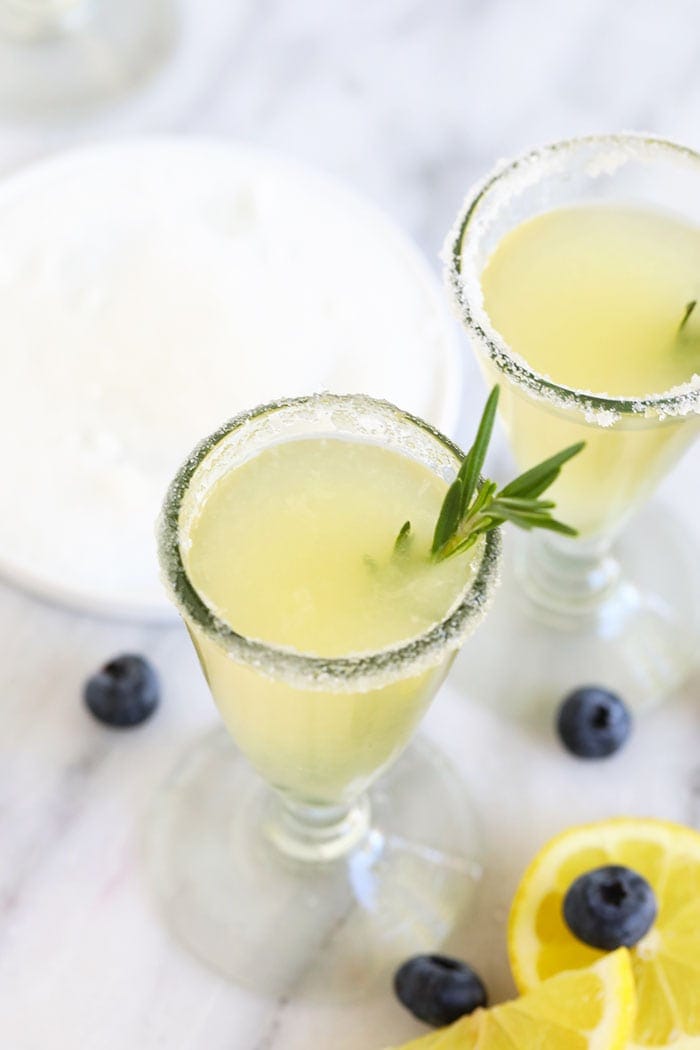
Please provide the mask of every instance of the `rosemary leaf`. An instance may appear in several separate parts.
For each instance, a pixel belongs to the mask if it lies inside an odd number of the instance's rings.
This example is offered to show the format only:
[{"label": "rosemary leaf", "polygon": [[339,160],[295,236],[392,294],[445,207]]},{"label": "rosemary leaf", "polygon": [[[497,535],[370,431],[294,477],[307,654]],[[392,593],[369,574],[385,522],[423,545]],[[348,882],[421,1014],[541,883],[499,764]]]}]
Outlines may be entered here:
[{"label": "rosemary leaf", "polygon": [[545,511],[553,509],[556,505],[554,501],[548,501],[528,498],[508,497],[499,494],[497,499],[499,504],[510,508],[516,511],[521,510],[531,511],[535,510],[540,511]]},{"label": "rosemary leaf", "polygon": [[393,550],[395,554],[402,554],[407,552],[410,547],[412,538],[411,533],[411,524],[410,520],[405,521],[400,530],[395,541]]},{"label": "rosemary leaf", "polygon": [[463,515],[473,497],[484,463],[493,430],[500,390],[498,386],[494,386],[486,402],[474,442],[463,462],[458,475],[462,483],[462,501],[460,510]]},{"label": "rosemary leaf", "polygon": [[451,485],[447,492],[436,524],[432,546],[432,553],[435,554],[455,532],[459,523],[461,514],[463,486],[459,475]]},{"label": "rosemary leaf", "polygon": [[487,479],[480,487],[476,498],[469,509],[469,516],[474,517],[491,501],[497,490],[497,483]]},{"label": "rosemary leaf", "polygon": [[686,304],[682,318],[677,330],[676,335],[677,338],[682,335],[683,331],[691,316],[697,304],[697,300],[692,300]]},{"label": "rosemary leaf", "polygon": [[559,533],[563,535],[574,537],[578,535],[578,531],[574,528],[565,523],[559,521],[551,517],[547,518],[537,523],[534,527],[543,529]]},{"label": "rosemary leaf", "polygon": [[539,495],[555,480],[562,465],[580,452],[585,447],[585,442],[579,442],[557,453],[533,467],[517,477],[500,491],[500,496],[531,497]]}]

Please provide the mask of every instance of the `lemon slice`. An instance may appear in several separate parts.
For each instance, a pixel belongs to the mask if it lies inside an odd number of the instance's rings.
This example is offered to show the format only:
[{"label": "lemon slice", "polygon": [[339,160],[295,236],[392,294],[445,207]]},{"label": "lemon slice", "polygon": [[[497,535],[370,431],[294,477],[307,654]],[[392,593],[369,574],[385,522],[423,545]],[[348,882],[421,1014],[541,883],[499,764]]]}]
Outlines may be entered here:
[{"label": "lemon slice", "polygon": [[519,999],[486,1010],[480,1009],[445,1028],[404,1045],[400,1050],[488,1050],[607,1050],[625,1050],[633,1030],[635,1009],[634,983],[627,950],[622,949],[608,955],[588,969],[558,974]]},{"label": "lemon slice", "polygon": [[634,1046],[647,1047],[700,1048],[700,960],[700,834],[688,828],[656,820],[616,819],[571,829],[550,842],[533,861],[522,880],[512,906],[509,929],[509,951],[512,969],[518,988],[525,992],[558,972],[588,966],[604,954],[575,939],[562,918],[563,899],[572,881],[584,872],[610,863],[629,866],[647,879],[655,891],[658,907],[657,921],[631,952],[638,1004]]}]

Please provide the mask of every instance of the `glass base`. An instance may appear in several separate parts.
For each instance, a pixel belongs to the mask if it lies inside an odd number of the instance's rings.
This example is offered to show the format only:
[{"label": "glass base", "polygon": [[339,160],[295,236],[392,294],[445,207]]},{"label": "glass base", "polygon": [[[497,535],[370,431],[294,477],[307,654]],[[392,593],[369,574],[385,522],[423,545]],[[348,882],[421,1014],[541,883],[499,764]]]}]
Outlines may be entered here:
[{"label": "glass base", "polygon": [[24,5],[17,0],[4,11],[3,4],[8,0],[0,0],[0,113],[5,116],[47,118],[83,108],[99,105],[118,97],[147,78],[170,54],[177,35],[177,16],[172,0],[81,0],[68,4]]},{"label": "glass base", "polygon": [[293,995],[325,1002],[349,1000],[367,993],[378,981],[389,981],[392,970],[410,954],[438,948],[470,905],[480,873],[478,836],[465,796],[465,786],[442,755],[424,741],[415,742],[346,818],[345,852],[331,851],[327,860],[313,861],[285,852],[285,819],[280,819],[280,801],[250,767],[223,729],[216,730],[190,750],[163,790],[149,822],[146,846],[150,878],[167,922],[179,939],[200,959],[236,983],[271,996]]},{"label": "glass base", "polygon": [[488,620],[480,631],[478,645],[467,646],[457,661],[452,675],[469,694],[478,681],[480,700],[507,712],[550,719],[555,706],[566,693],[580,685],[597,684],[618,691],[633,710],[640,710],[668,698],[683,684],[698,663],[697,637],[700,630],[700,573],[696,552],[683,527],[657,506],[645,509],[616,542],[610,552],[590,565],[589,588],[577,586],[584,579],[569,564],[570,578],[564,579],[568,566],[541,556],[541,548],[532,546],[536,536],[508,535],[503,583]]}]

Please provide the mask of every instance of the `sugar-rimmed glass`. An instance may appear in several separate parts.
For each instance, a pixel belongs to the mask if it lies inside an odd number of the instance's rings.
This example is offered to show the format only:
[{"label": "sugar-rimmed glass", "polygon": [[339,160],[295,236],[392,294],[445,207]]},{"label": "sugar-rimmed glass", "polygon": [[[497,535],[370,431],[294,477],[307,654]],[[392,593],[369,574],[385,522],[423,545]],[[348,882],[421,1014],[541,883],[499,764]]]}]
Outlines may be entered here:
[{"label": "sugar-rimmed glass", "polygon": [[[498,333],[485,310],[480,274],[502,236],[526,219],[554,207],[590,202],[629,202],[672,211],[700,226],[700,154],[676,144],[648,136],[624,134],[582,137],[546,146],[500,166],[470,191],[445,246],[448,286],[486,377],[502,384],[501,411],[515,457],[523,468],[570,443],[585,440],[588,448],[569,464],[551,491],[559,517],[579,527],[578,540],[536,533],[525,545],[517,569],[529,611],[548,629],[537,641],[530,628],[529,654],[538,643],[553,689],[593,678],[621,691],[636,705],[661,699],[684,680],[696,657],[694,604],[659,566],[664,554],[656,537],[649,537],[642,575],[662,584],[649,586],[642,577],[629,578],[615,545],[629,516],[638,509],[697,434],[700,423],[700,376],[690,376],[683,386],[642,396],[612,397],[599,392],[573,389],[535,371]],[[560,682],[554,667],[558,651],[563,657]],[[542,678],[534,691],[542,693]]]},{"label": "sugar-rimmed glass", "polygon": [[272,444],[310,437],[334,437],[381,445],[421,462],[447,481],[454,477],[462,457],[457,447],[427,424],[388,404],[365,397],[325,394],[265,405],[231,421],[198,446],[172,483],[165,504],[158,538],[164,579],[192,637],[215,700],[240,751],[219,731],[188,754],[159,802],[150,825],[149,854],[157,892],[173,929],[199,956],[237,981],[277,995],[296,989],[326,999],[356,994],[410,952],[438,946],[470,901],[478,871],[476,831],[460,781],[443,758],[424,742],[413,746],[395,765],[460,647],[484,617],[497,580],[501,537],[490,532],[475,549],[472,580],[442,620],[420,635],[374,652],[328,659],[244,638],[215,615],[189,579],[183,554],[202,500],[221,477]]}]

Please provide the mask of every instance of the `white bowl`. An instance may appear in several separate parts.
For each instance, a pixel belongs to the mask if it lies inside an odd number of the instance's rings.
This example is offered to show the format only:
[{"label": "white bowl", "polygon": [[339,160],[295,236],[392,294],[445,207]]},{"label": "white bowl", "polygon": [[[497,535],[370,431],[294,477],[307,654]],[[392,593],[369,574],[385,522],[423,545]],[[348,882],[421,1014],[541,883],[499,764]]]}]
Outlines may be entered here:
[{"label": "white bowl", "polygon": [[32,591],[71,606],[112,615],[159,621],[172,615],[157,578],[153,524],[166,483],[196,440],[239,411],[272,398],[324,389],[384,396],[450,433],[458,424],[462,362],[439,282],[411,241],[377,208],[330,178],[260,149],[221,141],[156,138],[83,148],[35,165],[0,182],[0,437],[4,451],[4,504],[0,518],[0,572]]}]

